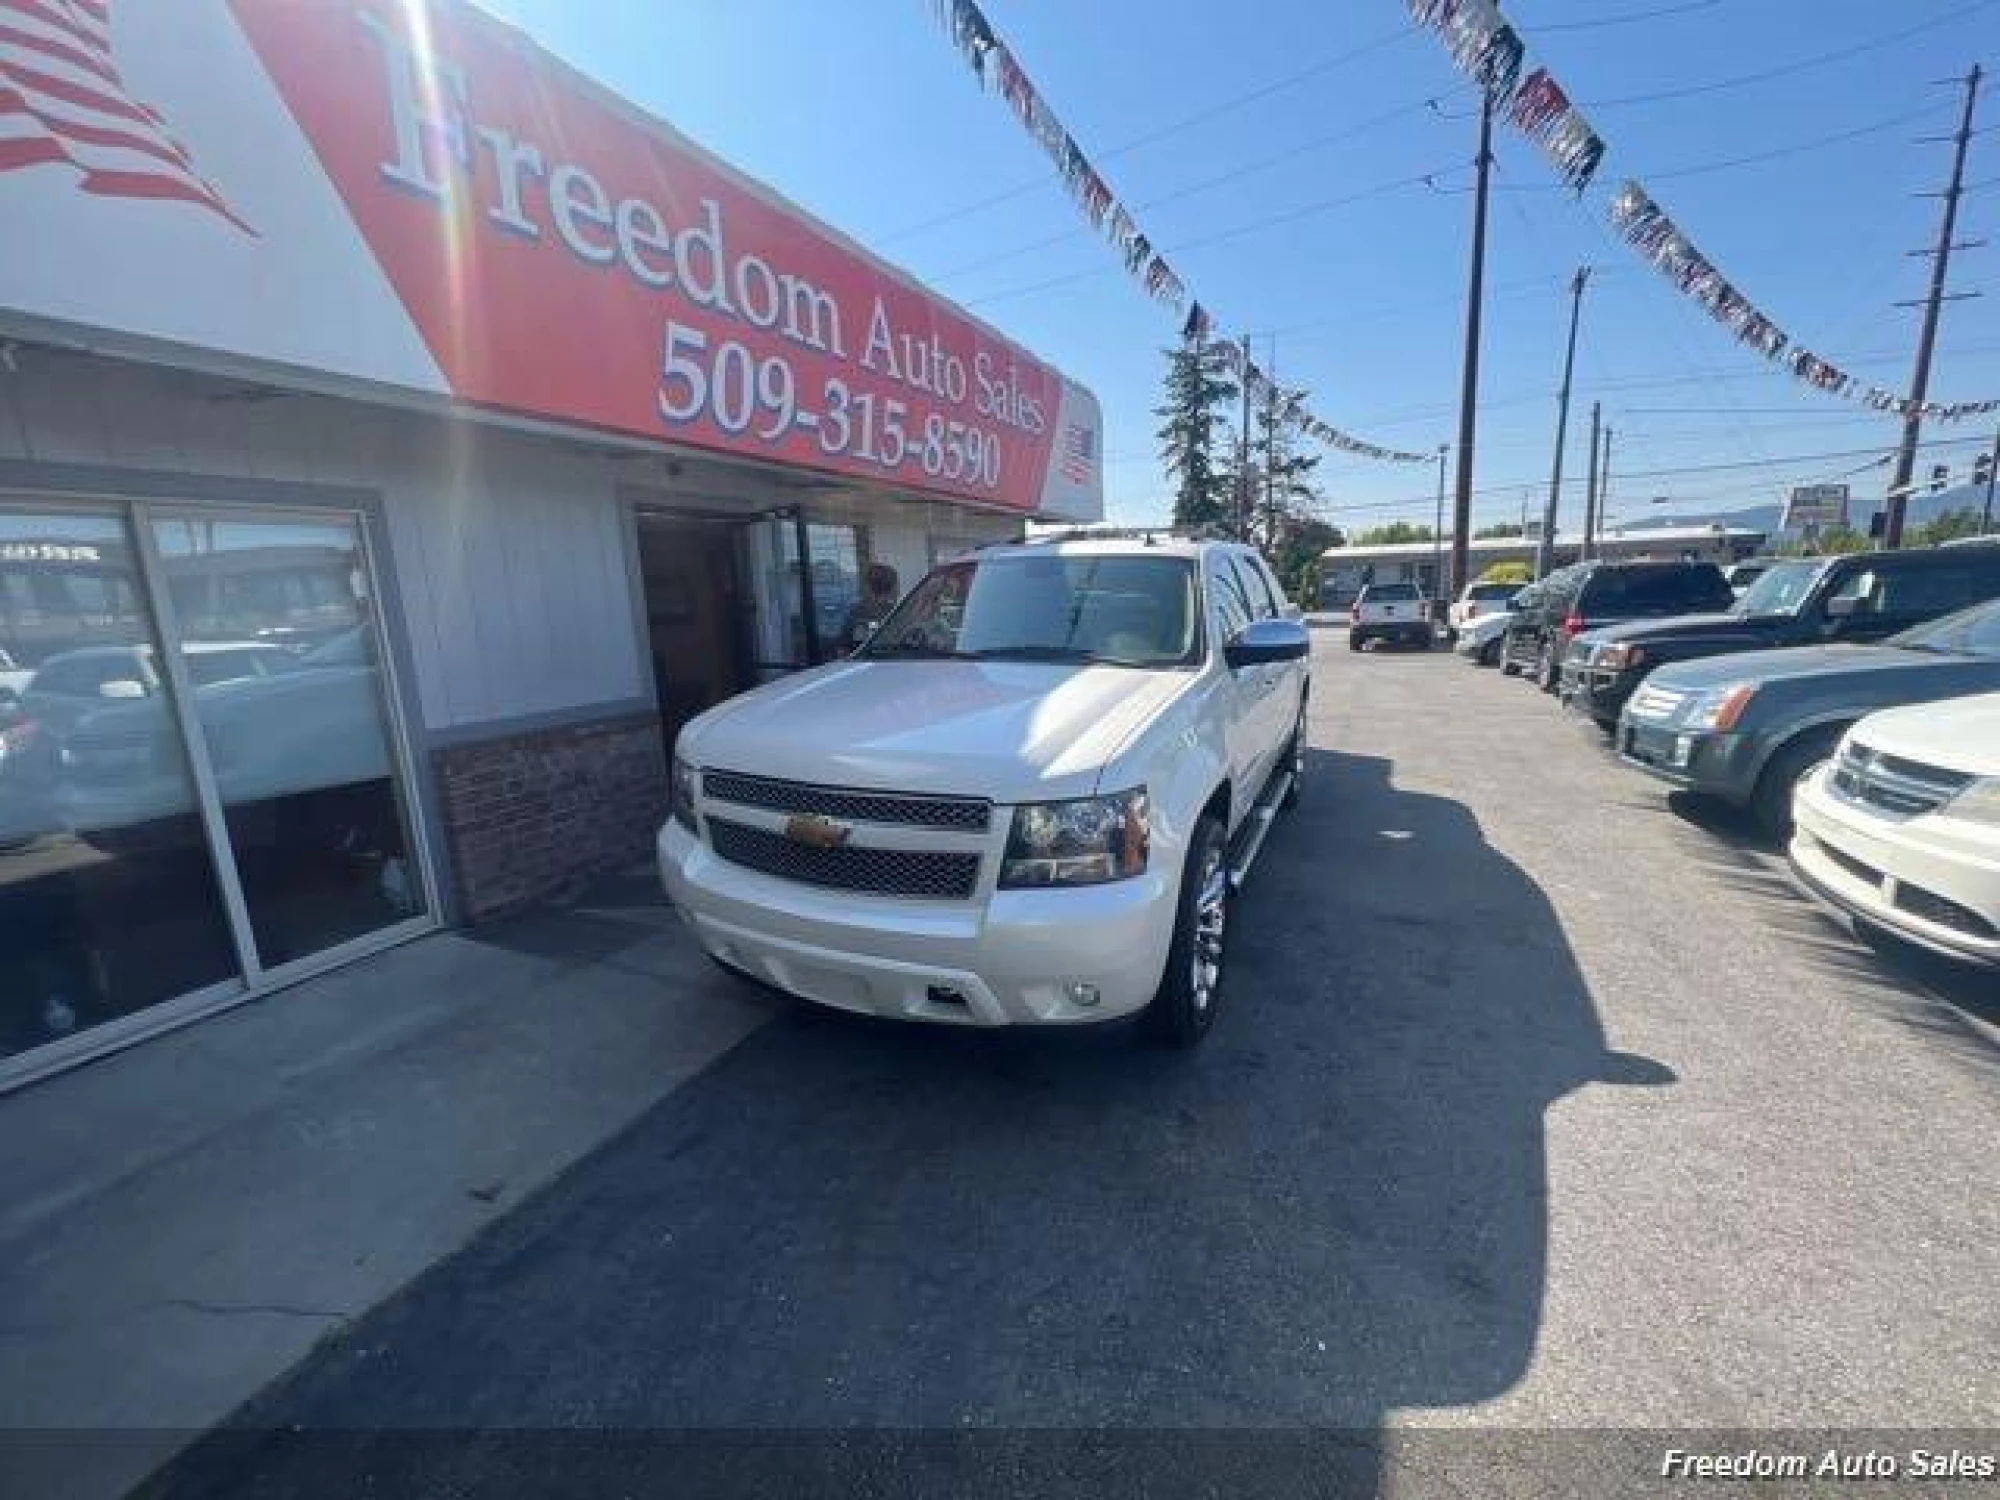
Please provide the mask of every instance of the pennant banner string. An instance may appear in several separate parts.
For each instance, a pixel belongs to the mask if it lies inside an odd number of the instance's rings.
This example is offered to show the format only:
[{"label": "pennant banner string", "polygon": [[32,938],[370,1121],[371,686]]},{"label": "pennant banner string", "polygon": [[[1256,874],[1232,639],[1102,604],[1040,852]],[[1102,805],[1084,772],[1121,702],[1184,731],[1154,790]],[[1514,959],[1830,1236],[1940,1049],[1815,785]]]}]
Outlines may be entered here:
[{"label": "pennant banner string", "polygon": [[[1948,421],[2000,411],[2000,399],[1946,403],[1926,401],[1918,405],[1897,394],[1861,381],[1797,342],[1733,285],[1636,181],[1626,181],[1609,202],[1609,218],[1620,237],[1741,342],[1817,390],[1865,404],[1876,411]],[[1406,0],[1416,23],[1437,33],[1459,69],[1490,92],[1493,110],[1540,148],[1578,196],[1592,183],[1607,147],[1548,68],[1537,66],[1523,74],[1525,48],[1517,32],[1505,21],[1495,0]]]},{"label": "pennant banner string", "polygon": [[[976,0],[927,0],[928,10],[984,88],[998,92],[1027,133],[1047,153],[1073,202],[1092,229],[1107,240],[1125,269],[1150,298],[1184,315],[1183,338],[1202,347],[1218,338],[1210,310],[1192,298],[1185,283],[1115,195],[982,12]],[[1368,443],[1327,424],[1292,401],[1279,420],[1329,446],[1372,459],[1411,464],[1429,462],[1429,455],[1403,452]],[[1484,47],[1476,60],[1483,76],[1512,85],[1522,62],[1522,49],[1516,37],[1510,47]],[[1276,390],[1271,381],[1234,343],[1225,339],[1218,344],[1224,359],[1252,390]],[[1490,10],[1492,0],[1476,0]],[[1431,0],[1451,10],[1446,0]]]}]

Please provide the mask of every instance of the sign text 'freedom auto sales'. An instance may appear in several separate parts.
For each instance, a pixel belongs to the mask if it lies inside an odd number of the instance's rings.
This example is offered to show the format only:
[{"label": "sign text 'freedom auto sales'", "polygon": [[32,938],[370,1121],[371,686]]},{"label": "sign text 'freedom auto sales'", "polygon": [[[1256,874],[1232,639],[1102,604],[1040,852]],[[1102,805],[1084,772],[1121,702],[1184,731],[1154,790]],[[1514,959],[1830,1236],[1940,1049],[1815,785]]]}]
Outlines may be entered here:
[{"label": "sign text 'freedom auto sales'", "polygon": [[[692,221],[675,224],[645,195],[614,196],[589,166],[553,157],[515,131],[473,119],[465,71],[434,58],[426,70],[409,37],[364,11],[357,17],[376,43],[386,72],[391,155],[379,165],[381,179],[450,213],[458,211],[448,161],[467,179],[488,183],[479,215],[491,230],[536,242],[550,234],[576,261],[624,276],[647,293],[670,293],[689,309],[688,321],[670,317],[663,323],[656,406],[670,431],[707,420],[726,437],[775,444],[795,434],[811,438],[823,454],[909,477],[996,489],[1001,481],[1002,428],[1033,439],[1045,433],[1051,419],[1036,371],[1023,371],[1011,356],[982,346],[960,353],[933,328],[900,327],[881,289],[870,290],[867,316],[852,321],[835,290],[751,251],[732,252],[726,207],[715,196],[701,195]],[[866,377],[801,380],[786,347],[866,371]],[[727,319],[743,336],[727,338],[717,319]]]}]

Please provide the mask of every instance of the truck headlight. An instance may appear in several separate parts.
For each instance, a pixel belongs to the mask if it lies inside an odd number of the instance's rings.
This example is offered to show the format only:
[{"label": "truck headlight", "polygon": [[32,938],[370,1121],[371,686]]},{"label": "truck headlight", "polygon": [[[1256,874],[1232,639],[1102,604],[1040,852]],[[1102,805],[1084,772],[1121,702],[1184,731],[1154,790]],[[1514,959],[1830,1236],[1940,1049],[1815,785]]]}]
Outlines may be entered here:
[{"label": "truck headlight", "polygon": [[1594,666],[1620,672],[1643,665],[1647,658],[1646,649],[1640,645],[1621,643],[1612,643],[1597,647],[1592,662]]},{"label": "truck headlight", "polygon": [[1059,802],[1020,805],[1015,808],[999,880],[1001,888],[1065,886],[1102,883],[1140,875],[1146,868],[1150,838],[1150,809],[1144,787],[1108,796]]},{"label": "truck headlight", "polygon": [[696,787],[694,769],[676,756],[671,767],[670,814],[673,820],[692,833],[697,832],[695,810]]},{"label": "truck headlight", "polygon": [[1939,808],[1938,812],[1944,815],[1990,826],[2000,826],[2000,777],[1988,777],[1975,780]]},{"label": "truck headlight", "polygon": [[1728,732],[1734,728],[1754,698],[1757,688],[1755,684],[1739,683],[1722,686],[1700,694],[1688,707],[1684,727],[1709,731]]}]

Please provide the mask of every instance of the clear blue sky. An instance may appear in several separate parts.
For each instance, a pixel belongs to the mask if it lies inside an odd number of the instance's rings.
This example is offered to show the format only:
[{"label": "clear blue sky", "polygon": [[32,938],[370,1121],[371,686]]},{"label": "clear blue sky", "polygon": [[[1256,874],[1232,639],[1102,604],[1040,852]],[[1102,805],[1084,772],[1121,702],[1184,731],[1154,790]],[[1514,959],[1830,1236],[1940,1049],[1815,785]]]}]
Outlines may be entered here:
[{"label": "clear blue sky", "polygon": [[[1952,130],[1962,92],[1935,82],[2000,62],[2000,2],[1985,0],[1513,0],[1502,7],[1579,102],[1615,101],[1778,70],[1937,19],[1917,35],[1744,86],[1588,110],[1610,147],[1595,196],[1571,202],[1534,149],[1502,129],[1493,210],[1475,521],[1518,517],[1525,494],[1546,492],[1568,275],[1582,261],[1599,269],[1586,302],[1570,469],[1579,506],[1589,402],[1600,399],[1615,430],[1613,518],[1642,519],[1655,495],[1701,510],[1778,499],[1792,484],[1836,477],[1895,445],[1895,422],[1802,388],[1694,309],[1602,227],[1603,185],[1637,175],[1734,282],[1796,336],[1865,379],[1904,388],[1919,315],[1893,303],[1922,294],[1937,205],[1950,148],[1913,139]],[[1319,414],[1363,438],[1427,450],[1454,437],[1470,198],[1416,186],[1370,191],[1426,171],[1462,188],[1474,148],[1469,93],[1434,37],[1414,30],[1401,0],[1090,0],[1090,4],[985,0],[989,17],[1122,199],[1141,206],[1140,222],[1226,329],[1275,333],[1278,376],[1309,385]],[[983,93],[918,0],[483,0],[554,50],[993,322],[1097,391],[1106,412],[1108,513],[1130,523],[1167,514],[1151,411],[1174,318],[1126,279],[1103,242],[1087,234],[1045,159],[997,96]],[[1436,470],[1358,462],[1335,453],[1321,463],[1332,519],[1352,528],[1398,518],[1429,521]],[[1943,400],[2000,396],[2000,295],[1947,306],[1932,395]],[[2000,238],[2000,86],[1987,87],[1960,236]],[[1959,255],[1952,280],[1961,291],[1992,287],[1999,244]],[[1667,175],[1849,133],[1850,140],[1722,170]],[[1941,443],[1922,457],[1966,471],[1973,447]],[[1994,434],[1964,424],[1926,430],[1927,442]],[[1854,476],[1858,496],[1880,495],[1883,470]],[[1692,473],[1754,459],[1769,465]]]}]

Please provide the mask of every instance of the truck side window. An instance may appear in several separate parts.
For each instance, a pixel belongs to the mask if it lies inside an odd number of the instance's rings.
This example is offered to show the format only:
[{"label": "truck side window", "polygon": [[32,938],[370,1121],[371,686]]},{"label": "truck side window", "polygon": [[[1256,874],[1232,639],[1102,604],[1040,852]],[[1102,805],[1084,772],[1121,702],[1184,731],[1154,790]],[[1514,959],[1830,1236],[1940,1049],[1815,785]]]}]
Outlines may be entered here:
[{"label": "truck side window", "polygon": [[1276,618],[1281,612],[1273,597],[1270,585],[1257,561],[1251,556],[1245,555],[1231,559],[1240,576],[1245,594],[1251,606],[1253,617],[1260,619]]},{"label": "truck side window", "polygon": [[1254,615],[1240,580],[1224,555],[1216,554],[1210,565],[1210,585],[1211,607],[1220,639],[1226,643],[1246,628]]}]

